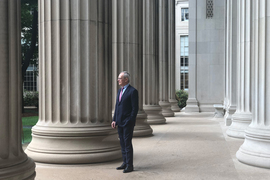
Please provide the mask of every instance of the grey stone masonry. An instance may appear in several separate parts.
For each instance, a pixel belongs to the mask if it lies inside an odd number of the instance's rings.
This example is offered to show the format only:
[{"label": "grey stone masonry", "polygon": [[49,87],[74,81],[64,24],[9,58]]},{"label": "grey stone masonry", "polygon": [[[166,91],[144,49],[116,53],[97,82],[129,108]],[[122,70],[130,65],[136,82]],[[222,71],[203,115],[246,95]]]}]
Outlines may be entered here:
[{"label": "grey stone masonry", "polygon": [[189,86],[187,104],[185,108],[185,112],[199,112],[199,108],[197,98],[197,49],[196,43],[197,41],[197,0],[190,0],[189,3],[189,71],[188,88]]},{"label": "grey stone masonry", "polygon": [[238,11],[237,16],[239,24],[238,23],[237,30],[238,33],[237,38],[237,72],[237,103],[236,112],[232,116],[232,123],[227,131],[227,135],[237,138],[245,138],[245,131],[248,126],[251,122],[252,118],[251,107],[251,60],[252,56],[251,45],[251,40],[252,26],[251,19],[252,21],[251,1],[249,0],[238,0],[238,6],[237,4]]},{"label": "grey stone masonry", "polygon": [[21,14],[20,10],[21,6],[20,1],[14,0],[1,0],[0,3],[0,58],[0,100],[1,103],[0,108],[1,119],[0,132],[0,141],[1,145],[0,150],[0,179],[10,180],[16,179],[33,180],[35,177],[35,162],[25,154],[22,148],[22,140],[21,136],[22,124],[21,118],[22,96],[21,61],[21,37],[20,18]]},{"label": "grey stone masonry", "polygon": [[236,88],[237,84],[236,80],[237,54],[237,1],[233,0],[229,0],[228,2],[227,0],[227,7],[226,34],[226,55],[225,84],[225,88],[224,107],[225,111],[224,120],[226,126],[227,126],[231,125],[232,121],[232,115],[235,113],[236,109]]},{"label": "grey stone masonry", "polygon": [[26,150],[27,154],[37,162],[66,164],[87,163],[103,162],[117,159],[121,157],[120,147],[117,135],[117,131],[111,128],[111,85],[112,81],[111,74],[111,38],[110,34],[111,30],[111,10],[112,6],[111,1],[103,0],[97,0],[75,1],[70,0],[60,1],[54,1],[40,0],[39,21],[39,43],[40,47],[39,54],[40,101],[39,121],[32,129],[33,138]]},{"label": "grey stone masonry", "polygon": [[[143,61],[143,50],[142,46],[143,40],[143,0],[125,0],[123,1],[113,1],[113,39],[112,43],[113,49],[113,68],[114,73],[113,78],[115,79],[113,84],[117,84],[116,80],[120,72],[124,71],[128,71],[131,75],[130,84],[138,90],[139,96],[139,110],[136,121],[136,125],[134,129],[134,136],[146,136],[151,135],[153,130],[147,122],[147,115],[143,109],[143,67],[142,69]],[[114,85],[115,97],[118,89],[116,85]]]},{"label": "grey stone masonry", "polygon": [[175,0],[168,0],[168,83],[169,81],[168,90],[168,95],[169,101],[171,104],[171,110],[174,112],[179,112],[180,110],[179,105],[178,107],[178,102],[176,99],[175,95],[176,91],[175,84],[175,76],[176,78],[175,71],[176,73],[175,68]]},{"label": "grey stone masonry", "polygon": [[252,57],[252,70],[253,74],[254,86],[252,94],[254,94],[254,103],[252,106],[252,121],[246,130],[245,141],[236,154],[237,159],[242,162],[250,165],[259,167],[270,168],[270,113],[269,109],[270,101],[270,65],[269,61],[270,55],[269,56],[270,48],[268,45],[270,34],[269,28],[270,23],[267,19],[268,15],[269,17],[270,8],[267,0],[246,0],[244,6],[244,7],[249,8],[251,7],[251,11],[246,12],[248,13],[252,13],[248,16],[252,16],[252,21],[249,21],[254,30],[251,38],[254,42],[251,49]]},{"label": "grey stone masonry", "polygon": [[161,113],[162,109],[159,104],[159,73],[158,75],[159,68],[157,42],[157,38],[158,32],[157,28],[158,22],[157,23],[158,18],[157,9],[158,9],[158,5],[157,1],[153,0],[149,0],[147,1],[143,1],[143,28],[144,26],[143,33],[143,83],[144,81],[143,89],[143,99],[144,101],[143,108],[147,115],[147,122],[150,124],[162,124],[167,121]]},{"label": "grey stone masonry", "polygon": [[168,47],[168,25],[169,27],[168,18],[168,1],[166,0],[159,0],[159,9],[158,13],[159,17],[158,23],[159,21],[159,25],[158,32],[159,30],[158,42],[158,46],[159,46],[158,50],[159,54],[158,53],[159,63],[159,104],[162,108],[162,115],[165,117],[173,117],[174,113],[171,109],[171,103],[170,105],[168,94],[169,96],[169,84],[168,80],[169,76],[168,77],[169,72],[168,63],[169,62],[168,57],[169,50]]}]

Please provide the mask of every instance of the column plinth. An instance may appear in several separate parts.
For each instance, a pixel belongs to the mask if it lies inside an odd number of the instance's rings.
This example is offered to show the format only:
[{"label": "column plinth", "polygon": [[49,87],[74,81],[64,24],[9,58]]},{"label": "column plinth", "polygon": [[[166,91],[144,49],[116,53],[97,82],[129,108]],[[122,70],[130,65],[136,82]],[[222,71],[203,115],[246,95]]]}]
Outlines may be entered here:
[{"label": "column plinth", "polygon": [[188,98],[186,107],[185,108],[185,112],[199,112],[198,102],[196,98]]},{"label": "column plinth", "polygon": [[[109,161],[115,159],[115,154],[119,159],[119,147],[115,144],[118,144],[117,136],[111,129],[111,127],[84,127],[78,128],[58,127],[53,127],[49,128],[37,125],[32,129],[33,135],[33,140],[28,148],[26,152],[37,162],[66,164],[73,163],[92,163]],[[51,138],[43,138],[47,136]]]},{"label": "column plinth", "polygon": [[270,145],[270,133],[269,128],[262,129],[257,127],[248,127],[246,130],[246,134],[244,143],[242,145],[236,154],[237,159],[241,162],[250,165],[265,168],[270,168],[270,149],[269,151]]},{"label": "column plinth", "polygon": [[144,105],[143,108],[145,111],[147,115],[147,122],[150,124],[163,124],[167,121],[166,120],[162,114],[161,115],[162,109],[160,105]]},{"label": "column plinth", "polygon": [[236,111],[236,106],[231,106],[233,105],[230,106],[225,109],[225,113],[224,118],[225,124],[226,126],[230,126],[232,122],[232,116]]},{"label": "column plinth", "polygon": [[111,76],[111,38],[110,34],[111,30],[111,2],[106,0],[76,1],[69,0],[61,1],[54,1],[40,0],[39,21],[39,42],[40,46],[39,55],[40,100],[39,121],[32,129],[32,140],[25,152],[37,162],[67,164],[92,163],[108,161],[121,158],[121,152],[116,130],[111,128],[111,85],[112,81]]},{"label": "column plinth", "polygon": [[169,101],[171,105],[171,110],[174,112],[180,112],[180,109],[178,105],[178,101],[174,99],[169,99]]},{"label": "column plinth", "polygon": [[147,114],[143,111],[139,110],[138,115],[137,113],[136,127],[135,125],[133,136],[136,137],[144,136],[148,136],[152,135],[153,131],[151,127],[149,126],[148,121]]},{"label": "column plinth", "polygon": [[159,104],[161,106],[162,110],[162,115],[165,117],[174,117],[174,113],[171,109],[171,103],[168,101],[160,101]]},{"label": "column plinth", "polygon": [[248,112],[242,113],[236,112],[236,113],[232,115],[232,123],[228,130],[226,132],[228,136],[238,138],[244,139],[245,137],[245,131],[246,129],[249,125],[251,121],[252,117],[252,113],[246,113]]},{"label": "column plinth", "polygon": [[9,180],[16,179],[30,180],[34,180],[36,175],[35,170],[35,165],[34,161],[30,158],[25,158],[25,161],[22,162],[18,164],[13,165],[13,166],[2,168],[0,168],[0,175],[1,179]]}]

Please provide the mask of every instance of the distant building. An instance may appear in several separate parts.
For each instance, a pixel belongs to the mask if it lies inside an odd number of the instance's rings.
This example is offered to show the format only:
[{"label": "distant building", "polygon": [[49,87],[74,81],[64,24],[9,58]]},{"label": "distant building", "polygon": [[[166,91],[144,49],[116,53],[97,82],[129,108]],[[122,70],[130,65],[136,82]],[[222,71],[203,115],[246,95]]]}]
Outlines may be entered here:
[{"label": "distant building", "polygon": [[23,88],[24,92],[25,90],[30,91],[38,91],[38,78],[36,72],[37,71],[37,67],[34,65],[32,65],[30,64],[26,71],[24,79]]},{"label": "distant building", "polygon": [[188,90],[188,70],[189,54],[189,38],[188,33],[189,13],[189,5],[188,0],[176,0],[175,3],[175,11],[176,39],[176,54],[175,58],[176,64],[175,62],[176,68],[176,81],[175,86],[176,84],[176,89],[181,89]]}]

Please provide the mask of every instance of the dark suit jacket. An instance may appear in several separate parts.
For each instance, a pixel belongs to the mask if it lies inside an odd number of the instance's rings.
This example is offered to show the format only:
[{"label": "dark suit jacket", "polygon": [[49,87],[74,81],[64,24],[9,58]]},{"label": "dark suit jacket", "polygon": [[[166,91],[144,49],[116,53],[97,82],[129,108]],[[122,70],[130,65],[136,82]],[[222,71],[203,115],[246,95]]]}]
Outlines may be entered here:
[{"label": "dark suit jacket", "polygon": [[119,127],[124,127],[128,125],[130,125],[135,126],[137,113],[138,113],[138,92],[135,88],[130,85],[129,85],[125,91],[121,98],[121,100],[119,103],[119,96],[121,91],[121,87],[118,91],[115,107],[115,110],[113,119]]}]

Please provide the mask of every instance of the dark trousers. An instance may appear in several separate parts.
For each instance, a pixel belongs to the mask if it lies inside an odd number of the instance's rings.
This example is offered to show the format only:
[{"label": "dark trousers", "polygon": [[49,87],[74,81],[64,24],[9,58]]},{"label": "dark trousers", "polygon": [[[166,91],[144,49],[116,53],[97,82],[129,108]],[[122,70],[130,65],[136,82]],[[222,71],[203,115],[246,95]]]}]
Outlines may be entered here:
[{"label": "dark trousers", "polygon": [[122,154],[123,162],[125,164],[129,166],[133,166],[133,150],[132,141],[134,126],[132,125],[128,125],[124,127],[118,127],[118,133],[120,141]]}]

